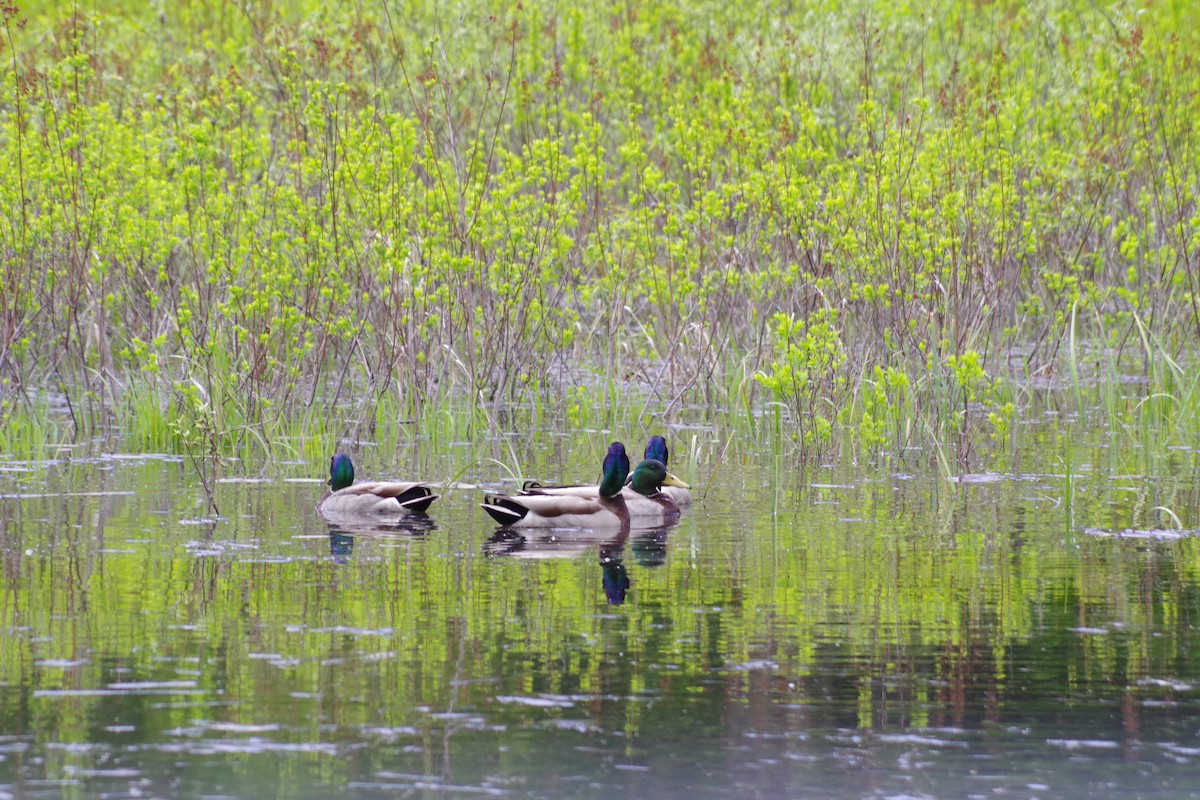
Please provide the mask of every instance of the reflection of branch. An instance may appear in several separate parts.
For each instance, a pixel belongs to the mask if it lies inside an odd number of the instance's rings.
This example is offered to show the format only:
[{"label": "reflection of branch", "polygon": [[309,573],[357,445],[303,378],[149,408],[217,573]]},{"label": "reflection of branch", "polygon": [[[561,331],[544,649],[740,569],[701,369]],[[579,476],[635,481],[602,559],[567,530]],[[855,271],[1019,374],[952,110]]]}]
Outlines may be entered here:
[{"label": "reflection of branch", "polygon": [[451,682],[450,700],[447,709],[447,722],[443,737],[443,778],[449,781],[453,778],[452,773],[450,738],[452,731],[452,725],[449,715],[453,713],[456,707],[459,688],[462,683],[463,663],[465,659],[465,643],[466,637],[465,632],[467,628],[465,623],[460,626],[458,652],[455,664],[454,678]]},{"label": "reflection of branch", "polygon": [[212,471],[205,469],[202,461],[189,446],[187,453],[192,465],[200,479],[208,501],[209,507],[215,515],[219,516],[220,512],[215,499],[215,458]]}]

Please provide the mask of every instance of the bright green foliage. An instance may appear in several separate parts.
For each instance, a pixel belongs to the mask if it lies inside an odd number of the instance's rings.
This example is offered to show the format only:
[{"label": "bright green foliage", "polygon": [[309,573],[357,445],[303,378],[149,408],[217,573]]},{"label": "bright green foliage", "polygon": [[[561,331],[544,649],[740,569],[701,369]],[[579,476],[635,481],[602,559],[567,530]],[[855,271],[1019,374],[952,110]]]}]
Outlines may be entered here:
[{"label": "bright green foliage", "polygon": [[756,379],[778,397],[789,400],[810,395],[835,378],[846,357],[838,329],[834,326],[837,316],[836,310],[820,309],[807,320],[799,320],[783,313],[774,315],[774,334],[775,350],[781,357],[771,363],[769,373],[760,373]]},{"label": "bright green foliage", "polygon": [[907,374],[898,369],[875,365],[873,378],[862,381],[860,388],[863,405],[859,426],[859,442],[865,450],[876,450],[891,442],[894,449],[899,450],[909,435],[907,424],[909,416],[910,383]]},{"label": "bright green foliage", "polygon": [[980,394],[989,384],[988,377],[983,368],[980,354],[973,350],[968,350],[960,356],[950,355],[947,360],[947,365],[950,370],[961,396],[963,407],[979,398]]},{"label": "bright green foliage", "polygon": [[[879,447],[879,405],[860,384],[882,366],[910,376],[909,398],[937,437],[978,385],[974,369],[1006,382],[1011,348],[1029,346],[1029,372],[1059,370],[1066,332],[1120,350],[1141,324],[1176,357],[1200,339],[1200,151],[1193,131],[1200,91],[1199,32],[1186,3],[954,3],[930,9],[857,0],[764,11],[735,4],[565,5],[534,0],[510,6],[371,3],[349,7],[294,0],[229,11],[219,4],[26,4],[5,14],[0,35],[0,411],[47,387],[70,396],[78,435],[113,413],[130,432],[129,408],[195,409],[178,387],[202,387],[222,452],[279,439],[286,421],[328,419],[317,434],[335,436],[374,417],[384,396],[410,411],[457,396],[468,402],[559,399],[563,382],[590,391],[597,372],[679,401],[753,407],[752,375],[788,406],[800,444],[861,434],[865,447]],[[778,334],[778,314],[799,318],[817,350]],[[817,331],[810,318],[816,309],[837,309],[836,346]]]},{"label": "bright green foliage", "polygon": [[823,308],[816,311],[806,320],[798,320],[788,314],[779,313],[774,316],[773,345],[778,357],[770,363],[769,371],[757,373],[756,380],[772,392],[776,398],[791,404],[806,443],[819,448],[828,443],[832,432],[829,409],[836,406],[836,400],[844,392],[845,380],[840,371],[847,358],[836,322],[837,310]]},{"label": "bright green foliage", "polygon": [[991,438],[1001,445],[1008,440],[1013,431],[1013,422],[1017,408],[1012,401],[999,405],[996,411],[988,413],[988,419],[993,428]]}]

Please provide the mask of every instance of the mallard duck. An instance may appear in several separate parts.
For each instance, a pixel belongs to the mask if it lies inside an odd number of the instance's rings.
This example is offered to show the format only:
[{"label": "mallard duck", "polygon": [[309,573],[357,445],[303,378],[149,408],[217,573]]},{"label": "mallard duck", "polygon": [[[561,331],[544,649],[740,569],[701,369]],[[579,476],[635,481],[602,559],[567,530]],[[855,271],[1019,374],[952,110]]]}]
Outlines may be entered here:
[{"label": "mallard duck", "polygon": [[564,494],[535,493],[512,496],[495,495],[486,497],[482,506],[499,524],[520,527],[591,528],[625,526],[634,523],[640,526],[655,526],[674,521],[679,515],[678,505],[659,489],[663,486],[687,486],[656,460],[644,460],[634,469],[629,478],[629,485],[620,489],[614,494],[602,494],[592,497]]},{"label": "mallard duck", "polygon": [[[658,460],[665,465],[669,465],[667,444],[663,436],[655,435],[650,438],[645,450],[644,458]],[[690,505],[691,501],[690,489],[677,486],[664,486],[662,491],[670,496],[681,508]]]},{"label": "mallard duck", "polygon": [[536,495],[575,496],[593,499],[603,496],[613,496],[619,493],[626,482],[630,471],[630,462],[624,446],[621,442],[612,442],[609,447],[603,462],[601,482],[597,485],[555,486],[544,486],[531,482],[526,482],[519,494],[523,496]]},{"label": "mallard duck", "polygon": [[338,453],[331,459],[329,484],[331,489],[323,495],[317,505],[317,511],[327,518],[392,518],[414,513],[423,513],[438,497],[424,482],[367,482],[354,484],[354,469],[351,459],[345,453]]}]

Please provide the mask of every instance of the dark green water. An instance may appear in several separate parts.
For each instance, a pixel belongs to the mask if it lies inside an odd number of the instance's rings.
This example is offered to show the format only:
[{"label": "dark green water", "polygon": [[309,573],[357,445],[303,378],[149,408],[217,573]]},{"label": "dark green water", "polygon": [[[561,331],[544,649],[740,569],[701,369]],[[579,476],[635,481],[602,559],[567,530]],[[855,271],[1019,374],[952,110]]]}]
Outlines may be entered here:
[{"label": "dark green water", "polygon": [[[610,536],[519,536],[498,529],[477,506],[483,489],[451,488],[425,519],[398,530],[358,534],[330,531],[312,509],[321,489],[317,468],[277,464],[268,478],[220,483],[221,518],[210,518],[195,474],[182,460],[118,456],[0,464],[0,799],[76,797],[264,798],[381,797],[719,797],[1200,797],[1200,558],[1195,537],[1164,531],[1105,537],[1101,532],[1168,527],[1159,506],[1195,525],[1199,479],[1193,450],[1125,458],[1108,447],[1078,445],[1069,462],[1020,463],[955,484],[917,464],[903,472],[847,463],[804,470],[785,459],[741,453],[712,468],[721,444],[705,443],[702,464],[683,454],[675,470],[696,485],[696,502],[677,527]],[[361,452],[362,477],[451,476],[490,489],[506,487],[504,470],[464,446],[435,454]],[[530,446],[525,471],[548,480],[594,478],[608,436]]]}]

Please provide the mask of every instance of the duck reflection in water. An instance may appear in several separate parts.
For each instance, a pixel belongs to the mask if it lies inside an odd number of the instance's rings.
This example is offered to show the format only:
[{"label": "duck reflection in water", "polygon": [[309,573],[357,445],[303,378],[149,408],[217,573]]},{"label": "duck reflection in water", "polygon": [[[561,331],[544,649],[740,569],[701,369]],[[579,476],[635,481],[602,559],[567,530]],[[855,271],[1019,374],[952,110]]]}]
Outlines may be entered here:
[{"label": "duck reflection in water", "polygon": [[330,553],[336,563],[346,563],[352,554],[356,540],[371,539],[375,540],[418,539],[425,537],[438,528],[433,519],[422,514],[414,514],[388,524],[358,524],[352,525],[329,523],[329,541]]},{"label": "duck reflection in water", "polygon": [[598,531],[519,532],[511,527],[500,527],[484,545],[484,555],[531,559],[566,558],[578,556],[594,547],[598,550],[602,586],[609,605],[624,604],[632,582],[624,563],[625,546],[629,542],[636,562],[640,566],[653,568],[665,563],[668,528],[655,528],[632,533],[627,523],[618,529],[606,535]]},{"label": "duck reflection in water", "polygon": [[[603,573],[603,585],[610,605],[621,605],[624,601],[631,582],[623,562],[623,548],[625,541],[618,543],[600,545],[600,563]],[[627,538],[636,563],[643,567],[653,568],[663,565],[666,559],[666,545],[668,534],[666,527],[643,532]]]},{"label": "duck reflection in water", "polygon": [[624,540],[611,545],[599,545],[599,560],[602,571],[602,583],[609,605],[623,605],[631,582],[623,563],[622,555]]},{"label": "duck reflection in water", "polygon": [[663,565],[666,560],[668,531],[664,528],[637,534],[631,537],[630,546],[637,564],[644,567],[657,567]]},{"label": "duck reflection in water", "polygon": [[329,539],[330,553],[336,563],[347,563],[352,553],[354,542],[354,537],[339,530],[331,526],[329,534]]}]

